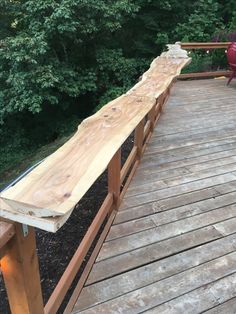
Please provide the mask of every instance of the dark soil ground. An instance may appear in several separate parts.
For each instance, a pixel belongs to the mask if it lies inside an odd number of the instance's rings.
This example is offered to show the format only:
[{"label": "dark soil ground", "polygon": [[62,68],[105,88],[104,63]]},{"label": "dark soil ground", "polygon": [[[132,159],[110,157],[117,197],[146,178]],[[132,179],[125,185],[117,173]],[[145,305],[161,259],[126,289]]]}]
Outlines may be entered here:
[{"label": "dark soil ground", "polygon": [[[82,199],[76,207],[68,221],[56,234],[46,232],[36,229],[37,249],[39,260],[41,281],[44,301],[44,305],[50,296],[76,250],[102,203],[107,193],[107,172],[104,172]],[[0,314],[6,314],[10,313],[7,297],[2,277],[0,277]],[[131,135],[123,145],[122,148],[122,162],[123,164],[133,146],[133,136]],[[74,287],[72,287],[65,299],[64,303],[58,313],[59,314],[63,313],[63,309],[67,302]]]}]

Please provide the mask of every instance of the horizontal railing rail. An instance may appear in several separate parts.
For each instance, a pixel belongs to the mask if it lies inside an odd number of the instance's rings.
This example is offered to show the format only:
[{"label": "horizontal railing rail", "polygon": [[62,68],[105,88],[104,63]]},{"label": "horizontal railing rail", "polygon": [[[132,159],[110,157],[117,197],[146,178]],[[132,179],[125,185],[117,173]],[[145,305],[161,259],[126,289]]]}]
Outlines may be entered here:
[{"label": "horizontal railing rail", "polygon": [[[1,258],[1,268],[5,283],[12,314],[18,313],[31,314],[56,314],[81,267],[88,252],[93,247],[92,253],[88,259],[71,298],[64,312],[69,314],[84,284],[111,225],[121,202],[138,166],[160,116],[162,109],[170,94],[170,88],[183,67],[191,61],[182,50],[177,49],[181,56],[166,53],[153,61],[150,68],[142,77],[141,81],[134,86],[129,92],[108,104],[96,114],[83,122],[74,136],[56,152],[47,158],[18,182],[0,194],[1,217],[10,221],[14,221],[15,231],[14,237],[5,245],[6,249]],[[36,247],[34,226],[45,230],[55,232],[66,222],[75,206],[96,180],[107,169],[108,181],[108,190],[104,201],[48,301],[44,308],[43,303]],[[122,146],[130,135],[134,134],[133,146],[123,165],[121,164]]]},{"label": "horizontal railing rail", "polygon": [[181,43],[181,47],[184,49],[218,49],[226,49],[229,45],[232,42],[197,42],[199,43],[195,42],[197,43]]}]

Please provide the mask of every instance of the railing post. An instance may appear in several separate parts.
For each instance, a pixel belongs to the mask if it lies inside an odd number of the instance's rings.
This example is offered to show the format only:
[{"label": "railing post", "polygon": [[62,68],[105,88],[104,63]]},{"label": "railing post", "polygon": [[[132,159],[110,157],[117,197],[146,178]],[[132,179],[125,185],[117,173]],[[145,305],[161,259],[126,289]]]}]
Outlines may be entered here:
[{"label": "railing post", "polygon": [[162,112],[164,104],[165,104],[165,92],[164,92],[159,96],[160,108],[160,114]]},{"label": "railing post", "polygon": [[6,288],[11,311],[12,314],[43,314],[44,312],[43,302],[41,288],[39,271],[38,260],[36,250],[35,233],[34,228],[17,223],[15,226],[15,234],[12,238],[6,245],[6,249],[3,256],[1,257],[0,264]]},{"label": "railing post", "polygon": [[144,119],[142,119],[142,120],[138,125],[135,130],[135,135],[134,144],[137,148],[137,159],[140,160],[142,155],[143,142],[144,138]]},{"label": "railing post", "polygon": [[152,132],[154,131],[155,121],[155,104],[152,109],[149,111],[148,116],[148,117],[150,121],[150,131]]},{"label": "railing post", "polygon": [[108,166],[108,192],[113,194],[114,202],[113,209],[118,209],[120,203],[120,199],[121,179],[121,148],[119,148],[119,149],[115,154],[111,160]]}]

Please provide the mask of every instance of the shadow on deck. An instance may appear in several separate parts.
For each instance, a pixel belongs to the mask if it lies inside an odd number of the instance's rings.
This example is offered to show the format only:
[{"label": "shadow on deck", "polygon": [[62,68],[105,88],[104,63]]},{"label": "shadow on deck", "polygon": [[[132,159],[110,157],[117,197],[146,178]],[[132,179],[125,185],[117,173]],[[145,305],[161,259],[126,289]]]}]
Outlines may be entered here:
[{"label": "shadow on deck", "polygon": [[227,88],[225,79],[212,79],[211,80],[179,81],[173,87],[170,98],[158,123],[139,168],[128,190],[114,222],[72,313],[180,313],[236,313],[236,130],[236,82]]}]

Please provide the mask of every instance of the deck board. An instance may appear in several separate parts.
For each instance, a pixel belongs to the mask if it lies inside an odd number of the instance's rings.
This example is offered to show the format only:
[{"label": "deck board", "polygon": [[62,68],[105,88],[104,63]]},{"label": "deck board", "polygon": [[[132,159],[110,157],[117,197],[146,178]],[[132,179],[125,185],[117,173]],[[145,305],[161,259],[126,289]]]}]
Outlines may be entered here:
[{"label": "deck board", "polygon": [[167,314],[174,313],[236,313],[236,131],[236,86],[234,82],[230,87],[225,87],[226,80],[212,80],[178,81],[172,90],[171,96],[158,123],[141,163],[124,199],[90,274],[72,312],[73,314],[82,313],[163,313]]}]

